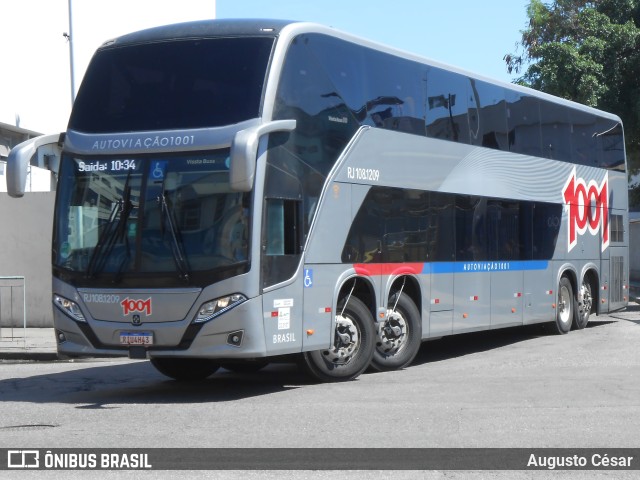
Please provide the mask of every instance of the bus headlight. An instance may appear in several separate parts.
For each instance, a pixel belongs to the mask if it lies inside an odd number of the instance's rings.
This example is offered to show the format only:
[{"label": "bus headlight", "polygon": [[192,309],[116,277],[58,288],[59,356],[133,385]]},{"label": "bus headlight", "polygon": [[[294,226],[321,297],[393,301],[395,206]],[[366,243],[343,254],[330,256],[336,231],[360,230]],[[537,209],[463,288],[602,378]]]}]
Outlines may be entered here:
[{"label": "bus headlight", "polygon": [[78,304],[70,300],[55,294],[53,296],[53,303],[61,310],[73,319],[80,322],[87,322]]},{"label": "bus headlight", "polygon": [[200,308],[196,317],[193,321],[193,323],[201,323],[206,322],[246,301],[247,299],[243,294],[234,294],[203,303]]}]

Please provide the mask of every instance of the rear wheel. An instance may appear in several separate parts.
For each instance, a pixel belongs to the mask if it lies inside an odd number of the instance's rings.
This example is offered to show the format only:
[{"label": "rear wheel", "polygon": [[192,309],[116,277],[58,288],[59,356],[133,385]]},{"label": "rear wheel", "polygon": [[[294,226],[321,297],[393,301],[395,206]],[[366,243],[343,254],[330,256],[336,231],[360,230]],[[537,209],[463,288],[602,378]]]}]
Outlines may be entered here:
[{"label": "rear wheel", "polygon": [[558,334],[565,334],[569,332],[573,321],[574,315],[575,300],[573,294],[573,289],[571,283],[567,277],[562,277],[559,283],[556,311],[556,318],[552,325],[554,326],[554,332]]},{"label": "rear wheel", "polygon": [[591,285],[587,277],[585,277],[582,281],[578,303],[577,313],[574,322],[574,328],[579,329],[585,328],[588,323],[593,305],[593,299]]},{"label": "rear wheel", "polygon": [[188,381],[203,380],[218,370],[219,364],[210,359],[180,358],[167,357],[165,358],[151,358],[151,363],[159,372],[169,377],[179,381]]},{"label": "rear wheel", "polygon": [[308,372],[319,380],[329,382],[352,380],[360,375],[370,364],[375,344],[375,330],[373,325],[374,321],[371,313],[361,300],[351,296],[346,305],[342,302],[338,306],[337,311],[341,313],[336,316],[336,324],[333,339],[333,343],[329,349],[303,353],[304,364]]},{"label": "rear wheel", "polygon": [[382,371],[400,369],[409,365],[415,357],[421,344],[421,324],[420,313],[412,300],[406,295],[395,294],[389,300],[389,308],[385,322],[378,325],[378,332],[376,346],[371,364],[377,370]]}]

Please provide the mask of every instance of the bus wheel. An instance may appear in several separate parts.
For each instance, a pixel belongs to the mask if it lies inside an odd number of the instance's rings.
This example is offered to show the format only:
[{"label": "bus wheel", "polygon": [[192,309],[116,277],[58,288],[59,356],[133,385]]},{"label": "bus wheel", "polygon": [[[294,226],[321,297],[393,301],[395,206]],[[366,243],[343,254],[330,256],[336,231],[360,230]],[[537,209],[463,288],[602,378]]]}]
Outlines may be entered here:
[{"label": "bus wheel", "polygon": [[396,308],[387,310],[387,318],[384,323],[379,323],[376,346],[371,365],[377,370],[382,371],[400,369],[409,365],[415,357],[421,344],[421,324],[420,313],[412,300],[406,295],[400,295],[396,294],[389,299],[389,306]]},{"label": "bus wheel", "polygon": [[374,321],[371,313],[361,300],[355,297],[350,297],[346,305],[342,302],[338,305],[333,343],[330,349],[303,353],[304,364],[308,372],[319,380],[330,382],[352,380],[359,376],[370,364],[375,344],[375,336]]},{"label": "bus wheel", "polygon": [[571,283],[567,277],[562,277],[559,283],[555,322],[553,324],[555,333],[560,334],[565,334],[569,332],[573,321],[575,300],[573,294]]},{"label": "bus wheel", "polygon": [[577,305],[578,305],[577,314],[574,321],[574,329],[584,329],[588,323],[593,304],[593,300],[591,288],[591,284],[586,277],[582,281],[579,299]]},{"label": "bus wheel", "polygon": [[203,380],[218,370],[219,364],[210,359],[180,358],[167,357],[165,358],[151,358],[151,363],[159,372],[169,377],[179,381],[188,381]]}]

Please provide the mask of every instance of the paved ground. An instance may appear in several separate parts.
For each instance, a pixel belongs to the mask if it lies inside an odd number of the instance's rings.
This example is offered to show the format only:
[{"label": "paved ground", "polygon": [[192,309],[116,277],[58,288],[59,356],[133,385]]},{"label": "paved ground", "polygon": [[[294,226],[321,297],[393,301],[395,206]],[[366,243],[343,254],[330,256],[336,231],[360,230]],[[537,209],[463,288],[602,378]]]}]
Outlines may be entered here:
[{"label": "paved ground", "polygon": [[58,358],[56,347],[54,328],[43,328],[3,327],[0,330],[0,360],[31,360],[52,361]]}]

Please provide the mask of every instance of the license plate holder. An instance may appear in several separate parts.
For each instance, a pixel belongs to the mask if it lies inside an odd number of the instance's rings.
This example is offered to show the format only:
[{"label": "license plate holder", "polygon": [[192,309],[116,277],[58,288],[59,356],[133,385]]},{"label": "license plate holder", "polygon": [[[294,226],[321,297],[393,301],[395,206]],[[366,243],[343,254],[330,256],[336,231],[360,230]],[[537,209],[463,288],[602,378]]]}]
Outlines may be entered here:
[{"label": "license plate holder", "polygon": [[152,332],[134,332],[122,331],[119,335],[120,344],[130,346],[146,346],[153,345],[154,341]]}]

